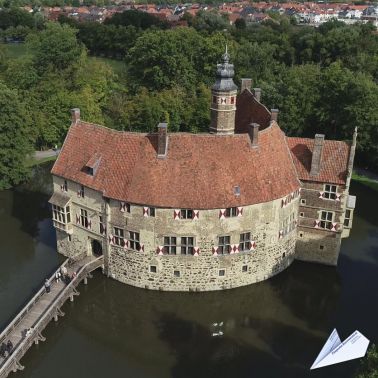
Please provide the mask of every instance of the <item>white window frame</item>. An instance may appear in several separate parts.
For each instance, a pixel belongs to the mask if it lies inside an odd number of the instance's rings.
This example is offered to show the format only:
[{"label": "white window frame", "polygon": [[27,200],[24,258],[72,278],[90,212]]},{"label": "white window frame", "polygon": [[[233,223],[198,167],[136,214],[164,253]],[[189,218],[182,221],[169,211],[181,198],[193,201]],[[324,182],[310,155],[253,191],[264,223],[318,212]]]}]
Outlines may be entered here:
[{"label": "white window frame", "polygon": [[186,255],[193,255],[194,253],[194,244],[195,240],[194,237],[190,236],[182,236],[180,240],[180,250],[181,254]]},{"label": "white window frame", "polygon": [[192,209],[180,209],[180,219],[193,219],[194,215],[194,210]]},{"label": "white window frame", "polygon": [[319,224],[319,228],[327,230],[331,230],[333,226],[332,224],[334,220],[334,217],[335,213],[331,211],[322,210],[319,214],[319,220],[320,220]]},{"label": "white window frame", "polygon": [[163,239],[163,254],[170,255],[176,255],[177,253],[177,237],[175,236],[164,236]]},{"label": "white window frame", "polygon": [[238,208],[236,207],[229,207],[231,208],[226,208],[225,211],[224,216],[227,218],[233,217],[237,217],[238,215]]},{"label": "white window frame", "polygon": [[230,254],[231,250],[231,237],[228,235],[223,235],[218,237],[218,249],[217,253],[223,255]]},{"label": "white window frame", "polygon": [[125,233],[123,228],[113,226],[113,235],[114,245],[122,247],[125,245],[124,236]]},{"label": "white window frame", "polygon": [[[344,220],[344,227],[347,228],[351,228],[351,225],[353,217],[353,209],[348,209],[348,207],[345,211]],[[347,212],[349,212],[349,216],[347,216]]]},{"label": "white window frame", "polygon": [[88,211],[84,209],[80,209],[80,225],[83,227],[88,228],[89,223],[88,220]]},{"label": "white window frame", "polygon": [[239,252],[243,252],[250,251],[250,247],[251,239],[252,237],[251,232],[240,233],[239,244]]},{"label": "white window frame", "polygon": [[130,249],[139,251],[140,249],[140,233],[135,231],[129,231],[129,247]]},{"label": "white window frame", "polygon": [[329,184],[324,184],[323,198],[325,199],[336,200],[337,196],[337,185]]}]

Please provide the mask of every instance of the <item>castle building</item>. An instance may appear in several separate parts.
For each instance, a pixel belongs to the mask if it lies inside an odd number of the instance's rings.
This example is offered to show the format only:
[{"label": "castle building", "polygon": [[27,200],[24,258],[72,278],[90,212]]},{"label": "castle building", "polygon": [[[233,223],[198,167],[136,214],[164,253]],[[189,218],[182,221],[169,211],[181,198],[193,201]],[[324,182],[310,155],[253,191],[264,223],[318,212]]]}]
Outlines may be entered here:
[{"label": "castle building", "polygon": [[52,169],[54,192],[50,200],[59,253],[72,258],[94,255],[104,255],[104,274],[129,285],[155,290],[198,291],[229,289],[262,281],[284,270],[296,259],[336,266],[342,238],[349,236],[356,199],[349,192],[356,142],[356,131],[351,142],[325,140],[324,135],[316,135],[314,139],[287,137],[277,124],[278,110],[268,110],[261,102],[261,90],[252,86],[252,79],[242,79],[240,93],[233,80],[234,70],[227,51],[217,69],[217,76],[212,92],[210,133],[168,133],[168,124],[160,123],[156,133],[149,134],[118,131],[82,121],[79,109],[72,109],[72,123],[59,156]]}]

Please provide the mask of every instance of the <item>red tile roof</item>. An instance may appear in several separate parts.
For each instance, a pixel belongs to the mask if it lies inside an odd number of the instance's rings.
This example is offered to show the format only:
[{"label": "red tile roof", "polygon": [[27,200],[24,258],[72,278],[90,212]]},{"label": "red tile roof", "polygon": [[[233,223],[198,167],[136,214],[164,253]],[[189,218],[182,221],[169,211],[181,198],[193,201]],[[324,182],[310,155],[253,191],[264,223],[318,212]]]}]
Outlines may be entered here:
[{"label": "red tile roof", "polygon": [[314,139],[291,137],[287,137],[288,145],[291,150],[294,162],[298,175],[299,179],[308,181],[334,183],[335,184],[346,184],[347,171],[350,149],[350,145],[346,142],[330,140],[325,140],[322,155],[320,173],[316,176],[310,176],[312,154],[314,143]]},{"label": "red tile roof", "polygon": [[260,126],[260,131],[266,128],[270,125],[271,113],[264,105],[258,102],[250,90],[245,90],[237,96],[236,106],[237,110],[235,120],[235,133],[247,133],[249,124],[253,122],[254,123],[258,123]]},{"label": "red tile roof", "polygon": [[[157,134],[146,134],[115,131],[104,127],[83,122],[79,122],[71,126],[62,149],[51,173],[102,192],[104,196],[137,204],[169,208],[215,209],[267,202],[284,196],[296,190],[300,186],[286,141],[286,137],[276,123],[259,133],[259,148],[252,148],[248,134],[238,134],[226,136],[207,134],[171,133],[169,137],[167,159],[157,159]],[[94,176],[88,175],[82,168],[96,153],[102,156],[97,172]],[[236,197],[234,193],[234,186],[240,186],[240,196]]]}]

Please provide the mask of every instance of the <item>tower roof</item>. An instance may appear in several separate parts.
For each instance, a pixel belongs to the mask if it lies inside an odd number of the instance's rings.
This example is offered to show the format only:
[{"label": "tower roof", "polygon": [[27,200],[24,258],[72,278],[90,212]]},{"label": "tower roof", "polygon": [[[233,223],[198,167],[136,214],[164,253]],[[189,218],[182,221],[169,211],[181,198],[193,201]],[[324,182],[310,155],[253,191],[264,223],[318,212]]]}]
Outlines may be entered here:
[{"label": "tower roof", "polygon": [[233,91],[237,90],[237,87],[233,81],[234,71],[234,65],[230,63],[230,55],[228,54],[228,50],[226,45],[226,50],[222,57],[223,62],[217,65],[216,77],[216,81],[211,90],[220,91]]}]

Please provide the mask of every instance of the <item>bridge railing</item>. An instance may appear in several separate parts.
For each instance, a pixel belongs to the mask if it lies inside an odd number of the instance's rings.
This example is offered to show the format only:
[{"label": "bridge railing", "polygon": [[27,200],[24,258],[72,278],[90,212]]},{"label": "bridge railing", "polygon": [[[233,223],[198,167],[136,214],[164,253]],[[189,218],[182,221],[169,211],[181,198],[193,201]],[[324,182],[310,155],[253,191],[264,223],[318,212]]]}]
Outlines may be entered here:
[{"label": "bridge railing", "polygon": [[[45,313],[41,316],[36,324],[32,328],[32,332],[22,340],[20,344],[16,347],[12,353],[7,359],[2,367],[0,367],[0,378],[5,377],[11,372],[15,370],[15,367],[26,352],[40,335],[43,330],[55,315],[57,310],[61,307],[79,284],[89,273],[103,265],[103,256],[101,256],[89,262],[80,268],[76,275],[49,306]],[[64,262],[67,263],[68,259]]]},{"label": "bridge railing", "polygon": [[[34,305],[46,291],[44,285],[43,285],[37,293],[33,297],[23,308],[6,328],[1,332],[0,337],[0,344],[5,341],[10,334],[13,330],[28,313]],[[55,278],[56,273],[64,266],[65,266],[69,263],[69,259],[66,259],[64,263],[48,278],[48,283],[52,284]]]}]

